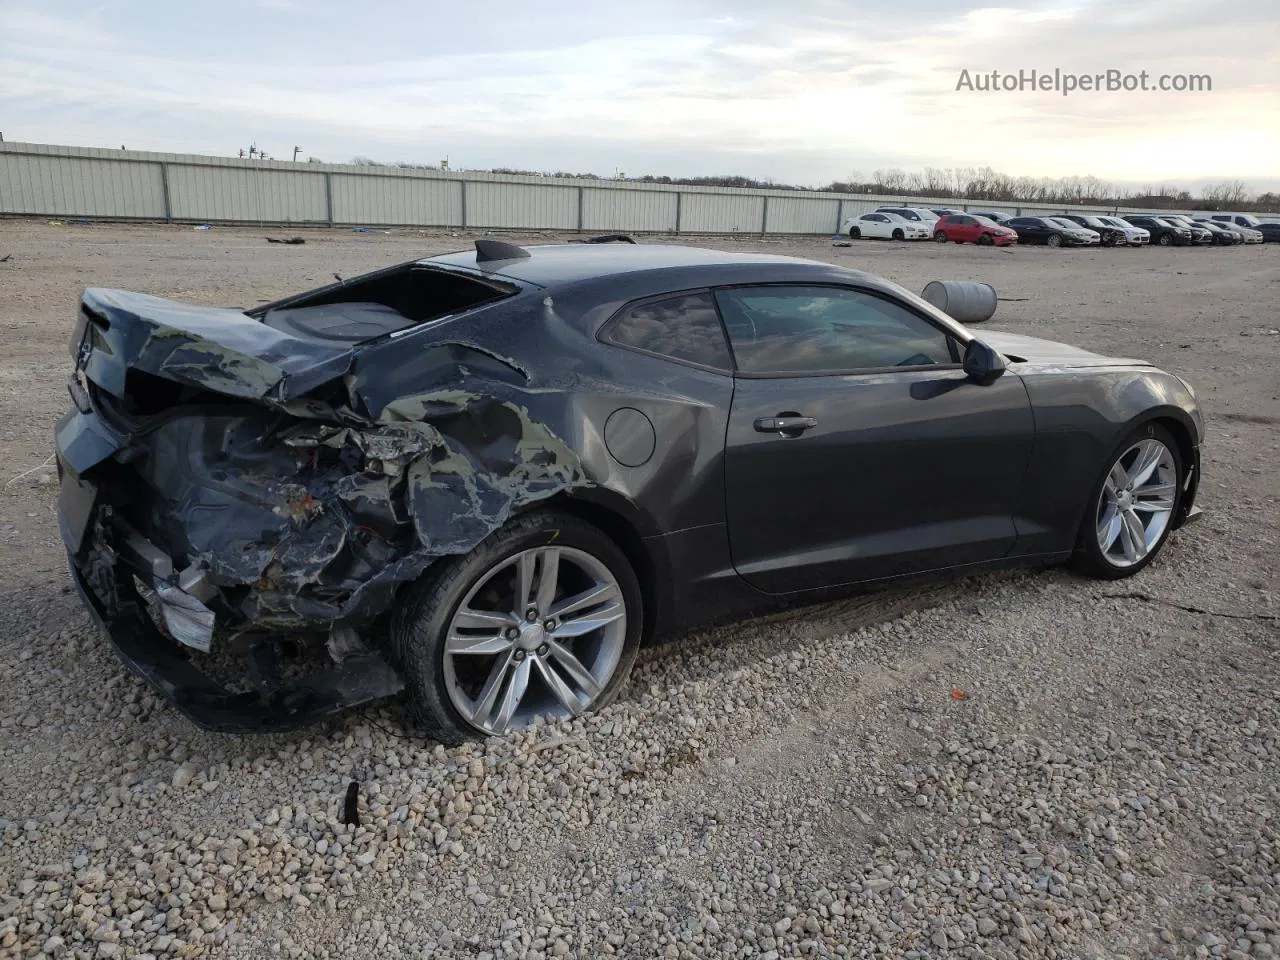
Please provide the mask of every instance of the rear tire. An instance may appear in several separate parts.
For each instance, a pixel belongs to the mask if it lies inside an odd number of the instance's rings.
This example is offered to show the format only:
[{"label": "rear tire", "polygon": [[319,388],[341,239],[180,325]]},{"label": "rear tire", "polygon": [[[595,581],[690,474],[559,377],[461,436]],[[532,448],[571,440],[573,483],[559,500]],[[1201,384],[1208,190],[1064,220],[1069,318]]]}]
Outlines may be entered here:
[{"label": "rear tire", "polygon": [[1079,572],[1098,579],[1114,580],[1132,576],[1148,566],[1167,542],[1180,502],[1185,470],[1177,444],[1167,428],[1149,422],[1128,433],[1109,456],[1097,482],[1093,485],[1078,535],[1072,565]]},{"label": "rear tire", "polygon": [[[447,744],[520,729],[536,716],[548,713],[565,717],[605,706],[617,698],[634,663],[643,631],[641,586],[627,558],[610,537],[576,517],[553,511],[541,511],[522,516],[489,536],[468,554],[438,561],[418,583],[407,586],[392,619],[392,650],[406,681],[411,712],[425,734]],[[597,589],[605,591],[597,602],[575,608],[567,602]],[[520,593],[528,594],[525,615],[517,615],[513,607],[525,605]],[[603,625],[575,634],[587,621]]]}]

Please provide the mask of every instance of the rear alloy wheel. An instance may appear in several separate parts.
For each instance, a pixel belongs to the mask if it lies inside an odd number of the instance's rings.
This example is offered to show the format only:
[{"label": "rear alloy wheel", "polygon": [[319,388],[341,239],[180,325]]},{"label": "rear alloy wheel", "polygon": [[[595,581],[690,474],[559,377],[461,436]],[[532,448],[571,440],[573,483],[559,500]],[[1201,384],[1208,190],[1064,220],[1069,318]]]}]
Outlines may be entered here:
[{"label": "rear alloy wheel", "polygon": [[529,726],[537,717],[570,718],[614,700],[632,666],[640,642],[642,607],[638,582],[625,556],[605,534],[571,516],[540,512],[521,519],[492,535],[467,556],[443,562],[422,582],[422,588],[397,616],[393,634],[396,652],[408,685],[414,710],[428,733],[449,744],[479,735],[499,735]]},{"label": "rear alloy wheel", "polygon": [[905,235],[902,229],[898,228],[895,228],[892,233],[892,239],[896,241],[900,241],[904,239]]},{"label": "rear alloy wheel", "polygon": [[1104,579],[1115,579],[1132,575],[1151,562],[1168,537],[1180,494],[1183,472],[1177,446],[1169,432],[1156,424],[1147,424],[1127,437],[1111,460],[1111,464],[1092,495],[1089,510],[1082,524],[1075,563],[1082,571]]},{"label": "rear alloy wheel", "polygon": [[945,243],[948,239],[945,233],[941,231],[936,231],[933,238],[937,243]]},{"label": "rear alloy wheel", "polygon": [[1047,245],[1053,247],[1060,247],[1062,243],[1061,237],[1056,234],[1051,234],[1046,241]]},{"label": "rear alloy wheel", "polygon": [[861,238],[860,228],[856,227],[850,227],[849,234],[850,239],[857,239]]},{"label": "rear alloy wheel", "polygon": [[992,245],[993,241],[991,235],[986,233],[984,233],[979,236],[977,243],[980,245]]}]

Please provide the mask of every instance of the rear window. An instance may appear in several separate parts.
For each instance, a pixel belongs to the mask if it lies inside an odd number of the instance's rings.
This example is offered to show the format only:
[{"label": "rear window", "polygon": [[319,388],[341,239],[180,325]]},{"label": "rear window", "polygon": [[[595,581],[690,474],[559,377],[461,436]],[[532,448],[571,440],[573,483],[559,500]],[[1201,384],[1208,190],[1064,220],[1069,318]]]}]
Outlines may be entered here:
[{"label": "rear window", "polygon": [[604,332],[603,339],[614,344],[661,357],[724,371],[732,370],[733,365],[722,325],[710,293],[702,292],[643,302],[627,308],[611,322]]},{"label": "rear window", "polygon": [[463,273],[410,264],[364,276],[305,295],[262,307],[252,312],[270,326],[305,338],[359,342],[453,315],[514,295],[519,289],[514,285],[475,277]]}]

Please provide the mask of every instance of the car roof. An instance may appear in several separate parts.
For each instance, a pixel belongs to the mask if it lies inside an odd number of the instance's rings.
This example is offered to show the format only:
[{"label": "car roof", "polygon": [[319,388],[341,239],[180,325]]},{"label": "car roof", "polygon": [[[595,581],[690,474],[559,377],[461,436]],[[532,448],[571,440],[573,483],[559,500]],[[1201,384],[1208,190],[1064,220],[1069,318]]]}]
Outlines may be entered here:
[{"label": "car roof", "polygon": [[605,277],[682,268],[726,266],[771,265],[809,266],[830,269],[830,264],[800,258],[750,252],[729,252],[699,247],[671,244],[590,243],[570,244],[540,244],[523,246],[529,257],[500,260],[478,260],[476,250],[441,255],[417,261],[422,264],[465,268],[546,287]]}]

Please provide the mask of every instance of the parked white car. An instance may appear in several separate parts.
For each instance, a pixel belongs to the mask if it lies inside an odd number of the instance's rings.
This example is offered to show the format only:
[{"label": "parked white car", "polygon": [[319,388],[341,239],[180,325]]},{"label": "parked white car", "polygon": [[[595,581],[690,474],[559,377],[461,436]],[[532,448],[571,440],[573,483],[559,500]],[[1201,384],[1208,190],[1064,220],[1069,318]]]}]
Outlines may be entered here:
[{"label": "parked white car", "polygon": [[1106,225],[1123,231],[1128,245],[1138,246],[1150,243],[1150,232],[1144,228],[1135,226],[1116,216],[1098,215],[1097,219]]},{"label": "parked white car", "polygon": [[925,222],[908,220],[894,213],[876,211],[863,214],[847,219],[842,226],[842,232],[848,235],[851,239],[870,238],[900,240],[912,240],[931,239],[933,221]]},{"label": "parked white car", "polygon": [[894,214],[906,220],[914,222],[921,222],[930,227],[935,226],[940,216],[930,209],[926,208],[903,207],[899,206],[881,206],[876,208],[875,212]]}]

